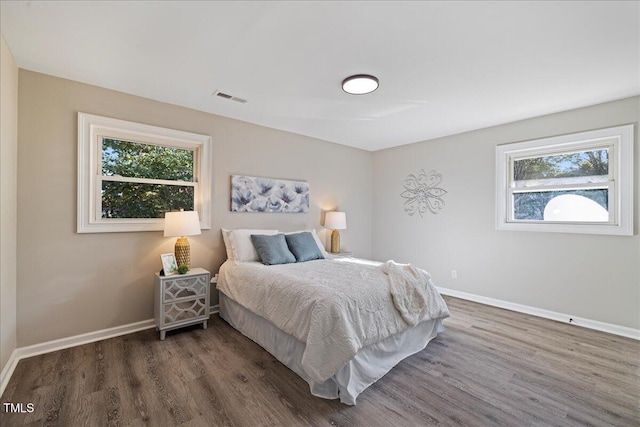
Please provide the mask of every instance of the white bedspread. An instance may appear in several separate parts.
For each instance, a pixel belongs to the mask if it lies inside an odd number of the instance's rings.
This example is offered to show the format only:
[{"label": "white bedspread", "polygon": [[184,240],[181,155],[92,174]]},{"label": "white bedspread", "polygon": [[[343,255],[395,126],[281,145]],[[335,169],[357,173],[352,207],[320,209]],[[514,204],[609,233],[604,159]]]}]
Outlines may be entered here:
[{"label": "white bedspread", "polygon": [[[220,269],[218,287],[224,294],[306,344],[302,362],[303,369],[314,381],[323,382],[340,370],[361,348],[407,329],[409,325],[395,307],[390,295],[387,275],[383,271],[382,264],[358,259],[323,260],[272,266],[266,266],[256,262],[237,263],[229,260]],[[445,302],[436,291],[427,302],[426,316],[421,320],[449,317]]]}]

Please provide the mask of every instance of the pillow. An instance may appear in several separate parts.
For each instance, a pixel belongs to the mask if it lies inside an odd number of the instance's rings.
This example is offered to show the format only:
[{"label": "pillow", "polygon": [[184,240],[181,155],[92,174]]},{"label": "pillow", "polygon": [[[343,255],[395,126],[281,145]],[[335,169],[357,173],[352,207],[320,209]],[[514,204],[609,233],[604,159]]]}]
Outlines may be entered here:
[{"label": "pillow", "polygon": [[297,262],[301,262],[319,259],[324,259],[324,255],[320,250],[311,232],[300,232],[302,233],[289,234],[285,235],[286,242],[289,249],[296,258]]},{"label": "pillow", "polygon": [[232,231],[227,229],[222,228],[221,230],[224,244],[226,249],[227,257],[230,261],[234,259],[233,249],[231,245],[230,239],[230,235]]},{"label": "pillow", "polygon": [[325,248],[318,235],[317,234],[315,229],[312,229],[308,230],[301,230],[290,232],[283,233],[286,235],[290,235],[304,232],[308,232],[311,233],[319,249],[323,255],[324,255],[328,254]]},{"label": "pillow", "polygon": [[268,235],[260,235],[252,234],[250,237],[257,252],[258,253],[263,264],[270,265],[292,263],[296,262],[296,258],[289,250],[284,234]]},{"label": "pillow", "polygon": [[260,258],[251,240],[251,234],[272,235],[278,234],[278,230],[266,230],[238,229],[232,231],[229,236],[230,245],[232,249],[233,260],[240,262],[251,261],[260,261]]}]

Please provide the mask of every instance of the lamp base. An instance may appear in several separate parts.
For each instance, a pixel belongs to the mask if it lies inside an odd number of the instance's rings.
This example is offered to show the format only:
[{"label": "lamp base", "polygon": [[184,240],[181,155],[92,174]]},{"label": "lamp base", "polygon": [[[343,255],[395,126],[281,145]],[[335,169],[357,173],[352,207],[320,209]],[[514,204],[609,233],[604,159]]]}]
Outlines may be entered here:
[{"label": "lamp base", "polygon": [[175,247],[175,252],[176,262],[178,266],[185,264],[190,270],[190,245],[188,239],[185,237],[179,237],[176,242]]},{"label": "lamp base", "polygon": [[340,235],[338,230],[334,229],[331,235],[331,252],[334,253],[339,253],[340,251]]}]

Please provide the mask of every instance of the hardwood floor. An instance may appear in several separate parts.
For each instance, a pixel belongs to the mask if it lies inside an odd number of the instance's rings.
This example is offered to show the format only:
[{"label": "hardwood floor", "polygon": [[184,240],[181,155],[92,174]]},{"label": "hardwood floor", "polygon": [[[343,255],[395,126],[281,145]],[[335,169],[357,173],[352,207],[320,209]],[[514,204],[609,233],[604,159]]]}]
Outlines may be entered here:
[{"label": "hardwood floor", "polygon": [[30,358],[19,363],[1,401],[35,405],[33,413],[0,413],[0,423],[3,427],[27,425],[66,426],[168,426],[181,424],[187,426],[304,426],[308,425],[373,426],[461,425],[468,426],[640,426],[640,342],[565,324],[446,297],[453,316],[445,321],[446,330],[424,350],[403,361],[359,397],[355,407],[310,396],[307,384],[254,343],[214,315],[207,330],[194,327],[167,333],[166,341],[159,341],[156,331],[150,330]]}]

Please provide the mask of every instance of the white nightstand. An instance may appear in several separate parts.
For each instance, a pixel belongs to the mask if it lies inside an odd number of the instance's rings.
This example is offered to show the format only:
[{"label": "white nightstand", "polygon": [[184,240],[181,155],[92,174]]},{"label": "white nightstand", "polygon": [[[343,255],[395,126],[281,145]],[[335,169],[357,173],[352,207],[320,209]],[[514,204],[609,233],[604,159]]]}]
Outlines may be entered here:
[{"label": "white nightstand", "polygon": [[351,252],[341,252],[335,253],[329,252],[330,256],[331,254],[333,258],[342,258],[353,257],[353,253]]},{"label": "white nightstand", "polygon": [[164,341],[166,331],[193,324],[202,323],[205,330],[210,314],[209,310],[210,300],[210,272],[201,268],[195,268],[184,274],[176,274],[168,276],[161,276],[156,272],[155,277],[155,304],[154,309],[156,324],[156,328],[160,333],[160,339]]}]

